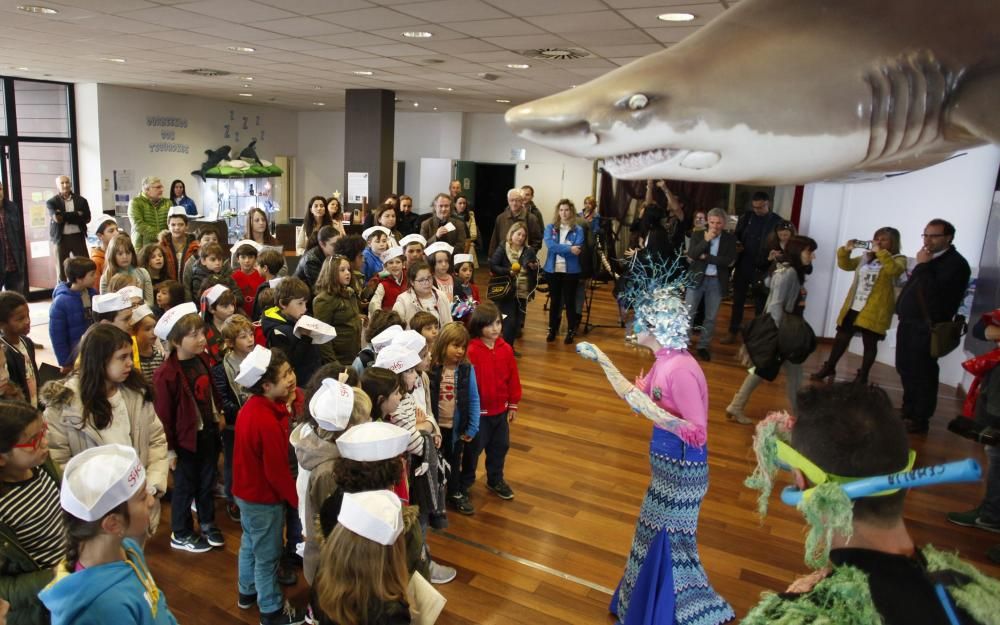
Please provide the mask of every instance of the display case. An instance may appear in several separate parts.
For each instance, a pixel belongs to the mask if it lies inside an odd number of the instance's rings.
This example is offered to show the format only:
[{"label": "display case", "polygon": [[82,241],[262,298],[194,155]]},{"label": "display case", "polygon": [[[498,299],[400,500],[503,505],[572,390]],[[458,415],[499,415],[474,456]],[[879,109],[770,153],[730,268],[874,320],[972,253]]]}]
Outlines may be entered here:
[{"label": "display case", "polygon": [[268,177],[257,176],[251,177],[215,177],[207,176],[202,185],[202,204],[205,220],[225,220],[229,234],[229,244],[246,238],[246,215],[252,209],[258,207],[265,211],[273,234],[275,227],[275,215],[281,210],[276,198],[281,196],[277,187],[281,184],[282,176]]}]

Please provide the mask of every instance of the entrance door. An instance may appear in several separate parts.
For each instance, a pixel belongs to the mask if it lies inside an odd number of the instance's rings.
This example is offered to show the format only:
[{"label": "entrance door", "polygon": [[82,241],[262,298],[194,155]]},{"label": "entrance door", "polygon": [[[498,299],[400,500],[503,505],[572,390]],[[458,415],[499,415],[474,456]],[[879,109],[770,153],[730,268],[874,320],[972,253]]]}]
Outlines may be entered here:
[{"label": "entrance door", "polygon": [[482,258],[487,254],[490,240],[493,233],[496,217],[505,210],[507,205],[506,196],[508,190],[514,187],[515,175],[515,165],[476,163],[475,168],[476,192],[473,202],[479,234],[479,252]]},{"label": "entrance door", "polygon": [[[476,163],[472,161],[464,161],[460,160],[454,162],[454,179],[459,180],[462,184],[462,193],[471,204],[474,200],[476,191]],[[472,206],[474,211],[476,206]]]}]

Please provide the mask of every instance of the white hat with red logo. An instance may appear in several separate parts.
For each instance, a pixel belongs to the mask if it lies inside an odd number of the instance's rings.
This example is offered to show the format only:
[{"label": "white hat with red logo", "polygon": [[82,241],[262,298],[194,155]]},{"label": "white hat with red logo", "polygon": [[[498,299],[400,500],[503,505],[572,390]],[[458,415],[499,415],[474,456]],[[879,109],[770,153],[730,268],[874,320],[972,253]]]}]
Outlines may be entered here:
[{"label": "white hat with red logo", "polygon": [[141,489],[146,479],[145,470],[135,450],[130,446],[111,444],[88,449],[72,457],[66,465],[61,490],[60,501],[64,510],[83,521],[97,521],[128,500]]}]

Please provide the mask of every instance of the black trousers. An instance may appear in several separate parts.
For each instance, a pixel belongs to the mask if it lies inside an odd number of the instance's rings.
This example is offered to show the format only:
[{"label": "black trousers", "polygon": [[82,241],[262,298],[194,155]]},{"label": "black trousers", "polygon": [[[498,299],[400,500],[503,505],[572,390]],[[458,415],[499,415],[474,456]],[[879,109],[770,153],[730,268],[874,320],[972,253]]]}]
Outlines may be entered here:
[{"label": "black trousers", "polygon": [[214,525],[215,514],[214,489],[217,479],[217,464],[219,440],[219,431],[214,427],[207,427],[197,434],[197,446],[195,452],[177,448],[177,464],[174,473],[174,487],[171,499],[171,528],[173,533],[179,536],[192,534],[194,530],[190,508],[193,500],[196,504],[200,526]]},{"label": "black trousers", "polygon": [[71,234],[63,234],[60,239],[55,245],[58,262],[58,271],[59,281],[64,282],[66,278],[64,267],[65,260],[71,256],[78,257],[89,258],[89,253],[87,248],[86,239],[83,233],[75,233]]},{"label": "black trousers", "polygon": [[900,320],[897,331],[897,341],[895,359],[897,371],[900,377],[903,389],[902,416],[918,422],[928,422],[936,410],[939,372],[938,360],[930,355],[931,332],[929,324],[922,320]]},{"label": "black trousers", "polygon": [[575,332],[579,323],[579,317],[576,306],[577,291],[579,286],[579,274],[559,273],[550,273],[545,275],[549,286],[549,296],[550,294],[548,328],[551,333],[557,332],[559,328],[563,309],[565,309],[568,323],[567,331]]},{"label": "black trousers", "polygon": [[[486,467],[488,484],[495,484],[503,480],[505,460],[510,444],[510,433],[507,412],[496,415],[480,417],[480,431],[477,437],[481,440],[479,448],[486,453],[485,463]],[[475,459],[478,465],[478,452]]]},{"label": "black trousers", "polygon": [[[754,276],[753,271],[743,272],[737,269],[732,276],[732,309],[729,330],[733,335],[739,333],[743,322],[744,308]],[[756,316],[763,312],[767,297],[754,295],[753,300]]]},{"label": "black trousers", "polygon": [[516,297],[513,297],[505,301],[495,302],[500,312],[505,316],[502,321],[502,335],[505,341],[513,348],[519,329],[524,325],[528,300]]},{"label": "black trousers", "polygon": [[467,494],[469,489],[475,482],[476,466],[479,455],[477,451],[480,444],[479,436],[474,437],[472,441],[466,442],[457,437],[453,442],[453,430],[449,428],[441,428],[442,441],[441,448],[441,455],[450,464],[451,472],[447,486],[447,492],[449,496],[461,493]]}]

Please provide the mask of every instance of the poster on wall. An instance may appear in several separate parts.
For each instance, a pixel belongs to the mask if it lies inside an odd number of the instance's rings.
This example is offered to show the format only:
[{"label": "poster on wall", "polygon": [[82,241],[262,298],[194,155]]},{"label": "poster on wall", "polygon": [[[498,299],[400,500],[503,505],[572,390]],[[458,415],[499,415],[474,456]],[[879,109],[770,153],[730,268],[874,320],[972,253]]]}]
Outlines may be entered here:
[{"label": "poster on wall", "polygon": [[126,169],[119,170],[113,170],[114,190],[130,192],[134,190],[136,183],[134,170]]},{"label": "poster on wall", "polygon": [[369,195],[368,172],[348,172],[348,188],[347,192],[348,198],[348,203],[359,204],[368,199]]}]

